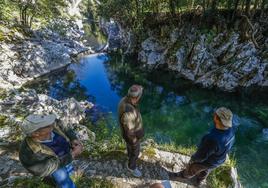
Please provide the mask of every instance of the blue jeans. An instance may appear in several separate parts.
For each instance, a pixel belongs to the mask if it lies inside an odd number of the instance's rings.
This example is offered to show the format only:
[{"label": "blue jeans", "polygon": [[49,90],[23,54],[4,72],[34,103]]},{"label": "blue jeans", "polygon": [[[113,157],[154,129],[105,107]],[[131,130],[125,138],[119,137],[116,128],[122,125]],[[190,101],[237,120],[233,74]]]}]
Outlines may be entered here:
[{"label": "blue jeans", "polygon": [[70,176],[73,172],[73,166],[70,164],[66,165],[66,166],[59,169],[52,173],[52,175],[51,175],[55,182],[57,186],[57,187],[62,188],[76,188],[75,184],[74,183],[70,177]]}]

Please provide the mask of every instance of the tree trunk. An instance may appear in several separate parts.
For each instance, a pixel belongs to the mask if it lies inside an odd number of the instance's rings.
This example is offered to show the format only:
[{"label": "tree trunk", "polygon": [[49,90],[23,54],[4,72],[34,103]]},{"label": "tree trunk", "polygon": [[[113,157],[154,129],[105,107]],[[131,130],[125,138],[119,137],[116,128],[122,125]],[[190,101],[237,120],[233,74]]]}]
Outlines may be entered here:
[{"label": "tree trunk", "polygon": [[206,5],[207,9],[208,9],[210,5],[211,1],[212,0],[207,0],[207,7]]},{"label": "tree trunk", "polygon": [[250,10],[251,4],[251,0],[246,0],[245,10],[245,14],[249,17],[250,17]]},{"label": "tree trunk", "polygon": [[228,20],[230,21],[231,20],[232,12],[231,13],[232,5],[232,1],[234,0],[228,0],[227,4],[228,14]]},{"label": "tree trunk", "polygon": [[[136,12],[136,18],[139,19],[140,15],[140,9],[139,4],[139,0],[135,0]],[[139,20],[138,19],[138,21],[139,21]]]},{"label": "tree trunk", "polygon": [[191,3],[191,9],[193,9],[194,8],[195,0],[192,0]]},{"label": "tree trunk", "polygon": [[172,16],[175,16],[176,8],[175,9],[175,4],[174,0],[169,0],[169,9]]},{"label": "tree trunk", "polygon": [[206,0],[203,0],[202,2],[202,6],[205,13],[206,7]]},{"label": "tree trunk", "polygon": [[265,5],[267,2],[267,0],[262,0],[261,9],[261,18],[263,14],[264,13]]},{"label": "tree trunk", "polygon": [[232,16],[232,20],[231,18],[232,22],[235,20],[235,19],[238,7],[240,0],[236,0],[235,2],[234,9]]},{"label": "tree trunk", "polygon": [[254,6],[253,10],[254,8],[254,12],[255,12],[258,6],[259,2],[259,0],[255,0]]},{"label": "tree trunk", "polygon": [[261,9],[264,10],[265,6],[265,5],[267,2],[267,0],[263,0],[261,5]]},{"label": "tree trunk", "polygon": [[255,0],[255,3],[254,4],[252,17],[254,17],[255,14],[259,4],[259,0]]},{"label": "tree trunk", "polygon": [[241,9],[244,10],[245,8],[245,0],[242,1]]},{"label": "tree trunk", "polygon": [[218,8],[217,7],[218,0],[213,0],[211,6],[212,12],[216,12],[214,11]]}]

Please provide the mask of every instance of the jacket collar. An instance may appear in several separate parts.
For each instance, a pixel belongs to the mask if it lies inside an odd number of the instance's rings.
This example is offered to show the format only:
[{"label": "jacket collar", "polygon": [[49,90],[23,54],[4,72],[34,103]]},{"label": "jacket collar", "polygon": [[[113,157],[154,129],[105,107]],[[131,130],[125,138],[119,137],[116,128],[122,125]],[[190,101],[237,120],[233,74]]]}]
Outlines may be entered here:
[{"label": "jacket collar", "polygon": [[[56,156],[57,157],[54,151],[45,145],[35,141],[30,137],[26,137],[26,142],[30,148],[34,153],[38,153],[38,152],[53,156]],[[70,142],[70,140],[61,130],[58,126],[54,126],[53,132],[54,131],[65,138],[68,141],[66,142]]]}]

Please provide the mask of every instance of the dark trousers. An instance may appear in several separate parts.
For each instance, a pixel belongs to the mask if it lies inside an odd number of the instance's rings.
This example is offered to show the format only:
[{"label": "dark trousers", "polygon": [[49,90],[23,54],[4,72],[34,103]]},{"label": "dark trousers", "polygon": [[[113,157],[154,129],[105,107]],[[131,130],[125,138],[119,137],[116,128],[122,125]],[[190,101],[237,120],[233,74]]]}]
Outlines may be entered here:
[{"label": "dark trousers", "polygon": [[127,143],[126,142],[127,146],[127,151],[129,160],[128,163],[128,168],[130,168],[132,170],[136,169],[137,165],[136,164],[140,151],[140,142],[138,141],[135,145]]},{"label": "dark trousers", "polygon": [[198,182],[200,182],[206,179],[209,174],[214,168],[206,166],[206,165],[199,163],[192,163],[188,165],[187,168],[182,171],[182,173],[183,177],[187,178],[191,178],[196,177]]}]

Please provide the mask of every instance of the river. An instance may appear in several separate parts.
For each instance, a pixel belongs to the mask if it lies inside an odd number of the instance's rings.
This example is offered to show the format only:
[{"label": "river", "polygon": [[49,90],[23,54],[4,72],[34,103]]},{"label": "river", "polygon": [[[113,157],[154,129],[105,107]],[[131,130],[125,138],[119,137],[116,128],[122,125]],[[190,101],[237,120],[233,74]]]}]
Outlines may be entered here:
[{"label": "river", "polygon": [[135,83],[142,84],[145,89],[140,105],[146,133],[148,137],[152,137],[159,143],[166,143],[173,142],[178,145],[189,146],[197,144],[202,136],[213,126],[212,116],[214,111],[217,107],[224,106],[228,107],[234,112],[233,124],[237,126],[236,143],[232,153],[236,161],[239,175],[243,186],[248,187],[268,187],[268,141],[267,120],[267,115],[268,103],[267,99],[258,96],[226,93],[210,89],[202,89],[182,79],[176,79],[171,75],[166,72],[150,74],[137,68],[130,63],[122,62],[120,56],[113,56],[109,57],[104,54],[96,54],[81,58],[80,63],[71,65],[65,70],[60,71],[48,76],[43,77],[31,85],[39,92],[48,94],[52,97],[60,100],[69,97],[73,97],[79,100],[88,100],[96,104],[96,111],[109,114],[116,120],[117,114],[117,106],[120,98],[126,94],[128,88]]}]

